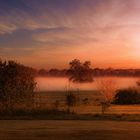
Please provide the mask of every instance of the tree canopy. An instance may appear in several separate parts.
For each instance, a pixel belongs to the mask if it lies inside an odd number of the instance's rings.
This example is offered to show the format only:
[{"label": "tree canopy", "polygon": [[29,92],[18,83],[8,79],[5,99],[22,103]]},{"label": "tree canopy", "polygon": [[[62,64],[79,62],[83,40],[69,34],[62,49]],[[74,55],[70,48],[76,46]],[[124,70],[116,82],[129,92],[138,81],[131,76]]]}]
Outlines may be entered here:
[{"label": "tree canopy", "polygon": [[81,60],[75,59],[73,60],[69,63],[70,69],[69,67],[68,73],[70,77],[69,78],[70,81],[75,82],[83,83],[84,82],[91,82],[93,81],[93,77],[92,70],[90,67],[91,65],[90,61],[86,61],[82,63],[82,62],[79,61]]},{"label": "tree canopy", "polygon": [[4,61],[0,60],[0,102],[3,103],[8,106],[12,106],[13,105],[21,102],[26,101],[33,98],[34,94],[35,86],[36,88],[36,83],[34,79],[35,75],[34,71],[33,69],[22,65],[13,61]]}]

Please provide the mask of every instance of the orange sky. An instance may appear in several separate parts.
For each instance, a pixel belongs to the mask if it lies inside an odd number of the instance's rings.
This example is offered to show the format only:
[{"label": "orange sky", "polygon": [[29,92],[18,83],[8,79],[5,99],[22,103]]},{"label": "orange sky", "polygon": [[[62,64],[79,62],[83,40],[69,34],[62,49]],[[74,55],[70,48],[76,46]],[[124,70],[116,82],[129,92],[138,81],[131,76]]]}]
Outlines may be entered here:
[{"label": "orange sky", "polygon": [[140,10],[140,1],[136,0],[91,0],[73,0],[69,1],[63,0],[59,0],[59,2],[56,0],[48,1],[50,0],[29,0],[15,0],[12,2],[9,0],[6,1],[2,0],[0,7],[0,57],[3,59],[13,59],[21,63],[37,68],[64,68],[68,67],[68,62],[76,58],[82,60],[90,60],[93,67],[99,67],[104,68],[108,67],[119,68],[140,68],[140,20],[139,16]]}]

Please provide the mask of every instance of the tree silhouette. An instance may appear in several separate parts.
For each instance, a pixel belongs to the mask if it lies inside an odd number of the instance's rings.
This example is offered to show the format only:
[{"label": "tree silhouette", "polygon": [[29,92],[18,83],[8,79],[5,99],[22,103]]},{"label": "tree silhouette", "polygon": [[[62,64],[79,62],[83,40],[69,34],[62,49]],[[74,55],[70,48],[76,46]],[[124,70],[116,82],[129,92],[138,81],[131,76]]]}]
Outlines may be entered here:
[{"label": "tree silhouette", "polygon": [[72,60],[69,64],[70,66],[70,67],[68,71],[69,77],[70,75],[69,80],[71,80],[69,81],[82,83],[87,82],[92,82],[93,80],[92,69],[90,68],[91,64],[90,61],[86,61],[83,63],[79,62],[81,61],[77,59]]},{"label": "tree silhouette", "polygon": [[67,111],[70,113],[71,111],[71,107],[75,106],[78,100],[78,97],[71,91],[67,91],[66,98],[66,104],[68,107]]},{"label": "tree silhouette", "polygon": [[34,96],[34,91],[36,84],[34,80],[35,74],[33,70],[33,69],[24,66],[13,61],[4,61],[0,60],[0,103],[4,105],[5,108],[11,108],[15,105],[17,105],[24,102],[24,103],[26,102],[27,104],[28,100],[30,103]]},{"label": "tree silhouette", "polygon": [[138,91],[134,88],[127,88],[129,89],[124,89],[118,90],[114,98],[114,102],[112,103],[118,104],[122,104],[120,105],[127,104],[139,104],[140,102],[140,95]]}]

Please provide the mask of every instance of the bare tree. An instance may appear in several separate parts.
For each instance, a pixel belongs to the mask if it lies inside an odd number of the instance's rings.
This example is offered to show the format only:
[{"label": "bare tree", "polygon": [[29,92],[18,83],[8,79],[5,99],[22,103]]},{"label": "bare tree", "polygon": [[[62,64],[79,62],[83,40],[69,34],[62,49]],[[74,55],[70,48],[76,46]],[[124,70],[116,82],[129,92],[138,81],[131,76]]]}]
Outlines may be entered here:
[{"label": "bare tree", "polygon": [[100,79],[96,80],[97,88],[101,95],[102,95],[102,99],[100,103],[101,103],[102,110],[102,114],[105,114],[105,111],[110,107],[114,97],[116,93],[117,86],[116,85],[116,80],[113,78],[102,78],[104,79]]}]

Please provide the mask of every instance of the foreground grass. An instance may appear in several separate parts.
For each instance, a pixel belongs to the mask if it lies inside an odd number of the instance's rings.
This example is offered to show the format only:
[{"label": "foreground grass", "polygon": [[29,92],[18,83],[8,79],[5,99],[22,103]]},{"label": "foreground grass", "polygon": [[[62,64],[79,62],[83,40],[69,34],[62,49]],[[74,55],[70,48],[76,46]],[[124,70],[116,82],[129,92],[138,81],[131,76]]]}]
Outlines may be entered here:
[{"label": "foreground grass", "polygon": [[10,110],[6,110],[1,112],[0,113],[0,120],[101,120],[124,121],[136,121],[140,122],[140,114],[104,114],[106,115],[98,114],[93,114],[95,115],[89,114],[80,114],[72,113],[67,111],[61,110],[63,111],[57,110]]},{"label": "foreground grass", "polygon": [[[77,105],[73,107],[73,111],[77,113],[78,114],[99,114],[101,113],[101,109],[100,102],[102,98],[102,97],[98,92],[94,90],[95,91],[73,91],[73,92],[78,98]],[[55,107],[56,100],[59,104],[59,109],[64,110],[68,109],[67,108],[66,103],[66,91],[45,91],[43,92],[37,92],[36,95],[35,99],[39,104],[41,107],[42,108],[49,108],[51,109]],[[111,105],[107,111],[107,114],[140,114],[140,104],[136,105]],[[87,103],[86,103],[82,100],[87,99]]]},{"label": "foreground grass", "polygon": [[106,121],[80,121],[68,120],[60,121],[52,120],[54,121],[48,120],[34,120],[30,121],[24,120],[15,120],[13,121],[9,120],[3,121],[5,120],[1,120],[0,123],[1,124],[0,131],[0,139],[3,140],[54,140],[125,140],[123,139],[132,140],[139,140],[140,138],[140,134],[139,136],[140,130],[140,123],[138,122],[126,122]]}]

